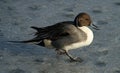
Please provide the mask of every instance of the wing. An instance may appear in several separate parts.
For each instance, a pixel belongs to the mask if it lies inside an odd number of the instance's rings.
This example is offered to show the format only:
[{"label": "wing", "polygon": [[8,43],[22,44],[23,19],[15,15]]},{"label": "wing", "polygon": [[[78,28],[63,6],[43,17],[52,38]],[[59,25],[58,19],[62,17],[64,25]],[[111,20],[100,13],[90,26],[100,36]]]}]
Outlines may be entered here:
[{"label": "wing", "polygon": [[[75,25],[74,27],[73,22],[60,22],[62,23],[58,23],[54,25],[41,28],[37,28],[36,30],[38,31],[34,34],[38,37],[35,38],[43,39],[41,40],[46,39],[55,40],[61,37],[66,36],[72,33],[70,32],[74,30],[73,27],[75,28]],[[31,27],[34,28],[35,30],[35,27]]]},{"label": "wing", "polygon": [[74,27],[73,22],[69,21],[67,22],[63,22],[55,24],[55,25],[44,27],[41,28],[32,26],[33,27],[30,27],[34,29],[38,31],[35,33],[35,38],[34,38],[30,40],[23,41],[21,41],[25,43],[34,42],[40,42],[45,39],[56,40],[63,37],[67,36],[72,33],[70,32],[73,31],[73,26],[75,29],[75,25]]}]

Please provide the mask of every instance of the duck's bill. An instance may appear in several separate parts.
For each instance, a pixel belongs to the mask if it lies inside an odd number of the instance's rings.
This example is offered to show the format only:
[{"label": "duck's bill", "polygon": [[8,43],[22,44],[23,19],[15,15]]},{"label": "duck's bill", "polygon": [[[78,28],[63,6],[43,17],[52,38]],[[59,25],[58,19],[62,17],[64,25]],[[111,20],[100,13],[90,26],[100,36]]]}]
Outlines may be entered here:
[{"label": "duck's bill", "polygon": [[92,23],[91,27],[97,30],[101,30],[97,27],[99,26],[97,26],[93,24]]}]

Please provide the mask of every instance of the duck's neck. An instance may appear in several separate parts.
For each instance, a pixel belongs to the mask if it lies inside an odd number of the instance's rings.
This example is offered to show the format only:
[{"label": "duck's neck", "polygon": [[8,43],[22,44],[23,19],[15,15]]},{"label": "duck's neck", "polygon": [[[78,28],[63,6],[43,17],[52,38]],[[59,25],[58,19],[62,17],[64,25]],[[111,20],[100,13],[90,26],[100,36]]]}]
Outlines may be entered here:
[{"label": "duck's neck", "polygon": [[86,45],[92,44],[91,43],[93,40],[94,36],[92,30],[86,26],[81,26],[83,27],[77,27],[87,34],[87,40],[85,41],[86,43]]}]

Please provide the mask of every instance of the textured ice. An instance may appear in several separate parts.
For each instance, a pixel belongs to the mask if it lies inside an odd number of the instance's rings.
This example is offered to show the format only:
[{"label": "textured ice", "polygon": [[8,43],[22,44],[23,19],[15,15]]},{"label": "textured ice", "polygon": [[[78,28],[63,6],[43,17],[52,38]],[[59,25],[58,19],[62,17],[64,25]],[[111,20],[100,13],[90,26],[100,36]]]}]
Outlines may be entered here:
[{"label": "textured ice", "polygon": [[[66,0],[0,0],[0,73],[120,73],[120,21],[120,1],[118,0]],[[30,26],[36,26],[41,27],[55,24],[55,23],[68,20],[74,20],[74,17],[81,12],[87,12],[92,18],[93,22],[94,22],[99,26],[101,30],[97,31],[93,29],[95,37],[93,42],[90,46],[70,51],[71,54],[81,57],[84,61],[82,63],[76,62],[69,62],[69,59],[65,56],[60,56],[56,55],[55,51],[53,50],[31,44],[11,43],[6,41],[15,40],[21,40],[28,39],[32,38],[35,31],[30,28]]]}]

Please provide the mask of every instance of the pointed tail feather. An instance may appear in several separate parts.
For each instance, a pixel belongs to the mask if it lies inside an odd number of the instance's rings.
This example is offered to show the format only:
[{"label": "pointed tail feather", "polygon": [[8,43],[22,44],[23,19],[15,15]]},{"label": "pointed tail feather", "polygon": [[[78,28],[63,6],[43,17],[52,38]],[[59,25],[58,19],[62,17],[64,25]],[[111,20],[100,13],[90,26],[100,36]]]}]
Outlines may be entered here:
[{"label": "pointed tail feather", "polygon": [[31,26],[31,28],[35,29],[37,32],[34,34],[37,35],[40,33],[42,33],[46,30],[44,28],[34,27],[36,26]]},{"label": "pointed tail feather", "polygon": [[[44,28],[40,28],[33,26],[30,27],[34,29],[38,32],[35,33],[36,37],[32,39],[23,41],[9,41],[7,42],[20,43],[28,43],[41,42],[41,41],[43,38],[44,36],[44,39],[46,35],[45,34],[43,35],[43,33],[40,33],[44,31]],[[40,36],[41,34],[42,36]]]},{"label": "pointed tail feather", "polygon": [[9,41],[7,42],[18,43],[31,43],[35,41],[29,40],[25,41]]},{"label": "pointed tail feather", "polygon": [[24,43],[24,41],[8,41],[6,42],[18,43]]},{"label": "pointed tail feather", "polygon": [[18,43],[33,43],[37,45],[43,46],[44,48],[45,45],[43,41],[44,40],[42,40],[38,42],[35,40],[29,40],[25,41],[8,41],[6,42]]},{"label": "pointed tail feather", "polygon": [[37,27],[33,26],[30,27],[38,31],[39,32],[44,30],[44,27],[42,28]]},{"label": "pointed tail feather", "polygon": [[37,42],[42,41],[38,38],[33,38],[33,39],[22,41],[9,41],[7,42],[19,43],[28,43]]},{"label": "pointed tail feather", "polygon": [[30,27],[36,30],[39,31],[39,28],[34,26],[32,26]]}]

